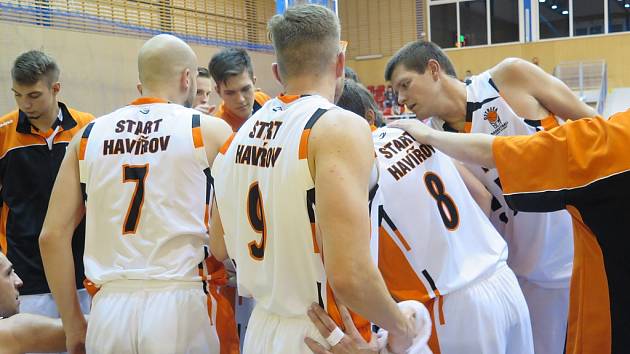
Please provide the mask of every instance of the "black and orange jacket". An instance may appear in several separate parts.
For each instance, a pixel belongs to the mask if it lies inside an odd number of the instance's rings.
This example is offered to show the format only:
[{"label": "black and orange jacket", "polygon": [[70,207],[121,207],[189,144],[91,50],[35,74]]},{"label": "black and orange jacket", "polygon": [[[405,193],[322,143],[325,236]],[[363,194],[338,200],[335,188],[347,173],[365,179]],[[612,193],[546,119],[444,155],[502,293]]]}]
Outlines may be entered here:
[{"label": "black and orange jacket", "polygon": [[[0,248],[12,263],[16,272],[22,279],[24,284],[20,291],[22,295],[50,293],[45,276],[38,243],[38,239],[46,213],[51,192],[67,146],[75,133],[94,118],[91,114],[80,112],[66,107],[63,103],[58,103],[63,116],[62,121],[56,120],[51,129],[46,132],[38,131],[29,121],[24,113],[16,110],[0,118],[0,183],[1,187],[0,196],[2,203],[0,218]],[[77,283],[77,287],[81,289],[84,271],[82,258],[84,245],[84,220],[75,231],[72,243]],[[51,149],[45,141],[58,125],[59,129],[53,140]]]},{"label": "black and orange jacket", "polygon": [[611,117],[609,121],[597,118],[573,121],[554,129],[523,137],[497,137],[493,144],[493,152],[506,200],[514,209],[527,212],[548,212],[567,208],[572,217],[574,230],[574,262],[570,293],[570,303],[566,353],[572,354],[609,353],[630,353],[630,225],[630,110]]},{"label": "black and orange jacket", "polygon": [[[234,132],[238,131],[247,119],[243,119],[237,116],[227,109],[223,101],[214,115],[222,119],[228,123],[231,127]],[[268,95],[261,91],[256,91],[254,97],[254,102],[252,111],[252,115],[258,111],[270,98]]]}]

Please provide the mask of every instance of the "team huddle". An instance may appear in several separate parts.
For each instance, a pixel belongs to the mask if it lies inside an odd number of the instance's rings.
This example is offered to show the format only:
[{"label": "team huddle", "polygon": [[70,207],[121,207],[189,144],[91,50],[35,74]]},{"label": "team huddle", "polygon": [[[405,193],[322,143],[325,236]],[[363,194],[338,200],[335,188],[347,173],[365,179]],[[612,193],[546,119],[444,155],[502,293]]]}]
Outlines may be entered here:
[{"label": "team huddle", "polygon": [[[583,245],[574,252],[572,217],[561,204],[544,198],[535,206],[519,208],[518,198],[538,177],[518,177],[519,170],[509,162],[525,145],[493,136],[536,136],[566,125],[565,121],[598,116],[560,81],[521,59],[509,59],[463,83],[457,79],[452,62],[436,44],[423,41],[408,43],[391,58],[384,72],[402,103],[419,119],[377,127],[377,108],[368,90],[355,80],[344,78],[345,57],[337,16],[326,7],[299,4],[270,19],[268,27],[276,56],[272,71],[284,92],[273,99],[255,91],[251,64],[217,74],[225,59],[249,61],[239,51],[227,50],[211,60],[209,70],[197,69],[197,56],[187,43],[171,35],[158,35],[145,42],[138,55],[139,99],[98,119],[62,106],[52,127],[43,127],[21,104],[19,114],[2,117],[4,130],[30,124],[32,144],[51,151],[62,150],[39,240],[45,277],[62,323],[35,318],[48,342],[11,351],[63,351],[74,353],[396,353],[588,353],[623,352],[628,340],[620,337],[628,325],[603,302],[599,313],[584,307],[583,285],[590,280],[608,299],[606,278],[572,265],[590,261]],[[211,75],[226,97],[216,113],[198,79]],[[13,246],[4,237],[0,266],[15,289],[24,285],[10,268]],[[2,176],[3,224],[13,201],[4,191],[16,182]],[[16,97],[29,94],[20,87],[34,84],[13,75]],[[1,136],[5,156],[16,155],[16,144]],[[0,327],[16,313],[2,302]],[[250,104],[233,99],[240,92],[251,91]],[[85,226],[84,244],[77,244],[76,232]],[[226,284],[235,272],[237,295]],[[611,290],[610,303],[623,308]],[[80,290],[84,276],[90,292]],[[0,163],[3,175],[7,164],[7,156]],[[530,185],[519,189],[514,179]],[[84,316],[91,300],[89,319]]]}]

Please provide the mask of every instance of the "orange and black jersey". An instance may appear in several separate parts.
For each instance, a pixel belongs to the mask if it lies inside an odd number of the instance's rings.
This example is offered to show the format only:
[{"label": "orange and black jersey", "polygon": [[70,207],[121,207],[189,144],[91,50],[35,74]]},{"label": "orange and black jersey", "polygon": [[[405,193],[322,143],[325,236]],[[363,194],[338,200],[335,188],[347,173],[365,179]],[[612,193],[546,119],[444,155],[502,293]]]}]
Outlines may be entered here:
[{"label": "orange and black jersey", "polygon": [[630,353],[630,263],[627,258],[630,251],[630,206],[630,157],[628,145],[630,141],[630,110],[611,117],[609,122],[599,118],[575,120],[557,128],[530,136],[508,137],[497,137],[493,144],[493,152],[507,202],[515,209],[527,212],[547,212],[567,208],[573,219],[575,251],[571,293],[567,342],[567,353]]},{"label": "orange and black jersey", "polygon": [[[222,119],[228,123],[231,127],[234,132],[238,131],[247,119],[243,119],[237,116],[227,109],[224,103],[221,103],[218,110],[214,115]],[[257,112],[266,102],[270,100],[270,97],[262,91],[256,91],[254,95],[254,102],[251,115]]]},{"label": "orange and black jersey", "polygon": [[[24,282],[24,286],[19,290],[22,295],[50,293],[44,272],[38,243],[38,239],[46,213],[51,192],[67,146],[73,135],[95,117],[90,114],[67,108],[63,103],[59,103],[62,120],[57,119],[50,130],[46,132],[39,131],[32,125],[22,111],[14,111],[0,118],[0,183],[2,187],[0,194],[2,205],[0,219],[0,249],[5,253]],[[83,272],[84,222],[81,222],[73,237],[73,249],[77,283],[77,287],[82,288]],[[54,134],[50,146],[47,141]]]}]

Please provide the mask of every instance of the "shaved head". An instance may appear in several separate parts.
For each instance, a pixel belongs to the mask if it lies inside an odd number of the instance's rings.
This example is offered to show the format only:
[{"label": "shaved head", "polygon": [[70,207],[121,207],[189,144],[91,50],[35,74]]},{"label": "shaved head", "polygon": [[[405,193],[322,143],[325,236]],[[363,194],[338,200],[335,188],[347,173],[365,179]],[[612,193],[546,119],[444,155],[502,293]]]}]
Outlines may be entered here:
[{"label": "shaved head", "polygon": [[[175,102],[189,106],[192,105],[192,100],[197,87],[191,87],[196,79],[197,67],[197,58],[195,53],[190,46],[180,39],[174,36],[166,34],[160,34],[150,39],[144,44],[140,50],[138,58],[138,63],[139,79],[142,85],[143,89],[149,92],[163,92],[170,89],[179,87],[185,92],[178,92],[182,95],[180,102]],[[173,100],[173,96],[168,98]]]}]

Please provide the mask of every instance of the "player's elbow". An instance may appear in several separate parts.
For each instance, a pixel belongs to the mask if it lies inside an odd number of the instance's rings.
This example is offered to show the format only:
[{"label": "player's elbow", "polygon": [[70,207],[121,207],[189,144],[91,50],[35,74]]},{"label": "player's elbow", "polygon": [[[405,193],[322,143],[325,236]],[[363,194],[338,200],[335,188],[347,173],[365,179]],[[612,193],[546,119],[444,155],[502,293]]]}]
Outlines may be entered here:
[{"label": "player's elbow", "polygon": [[361,271],[355,271],[344,269],[344,271],[337,271],[327,272],[328,281],[335,295],[340,301],[340,302],[352,307],[355,301],[363,297],[363,289],[369,279],[365,275],[369,272]]},{"label": "player's elbow", "polygon": [[58,244],[61,237],[61,233],[47,228],[43,228],[40,234],[39,239],[39,243],[40,249],[42,253]]}]

